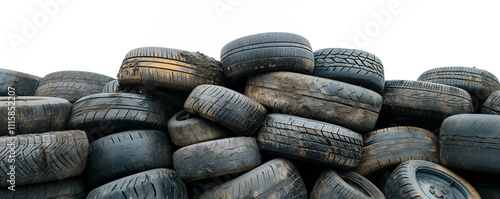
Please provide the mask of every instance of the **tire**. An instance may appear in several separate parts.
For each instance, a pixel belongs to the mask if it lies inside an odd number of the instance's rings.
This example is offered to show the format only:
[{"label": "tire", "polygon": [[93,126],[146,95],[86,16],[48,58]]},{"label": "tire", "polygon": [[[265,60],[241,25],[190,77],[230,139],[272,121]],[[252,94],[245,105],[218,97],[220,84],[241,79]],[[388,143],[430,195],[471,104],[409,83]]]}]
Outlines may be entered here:
[{"label": "tire", "polygon": [[103,88],[102,93],[113,93],[117,91],[119,86],[118,80],[113,80],[107,83],[106,84]]},{"label": "tire", "polygon": [[172,168],[172,150],[169,139],[167,134],[161,131],[155,130],[133,130],[114,134],[104,137],[90,144],[89,148],[88,165],[85,171],[86,182],[90,187],[94,188],[114,180],[144,171],[159,168]]},{"label": "tire", "polygon": [[184,184],[174,171],[170,169],[161,168],[146,171],[132,175],[113,181],[94,189],[88,194],[87,199],[124,199],[137,198],[160,199],[166,198],[187,199],[187,191]]},{"label": "tire", "polygon": [[387,199],[423,198],[432,198],[475,199],[480,199],[479,195],[473,187],[466,181],[462,178],[446,168],[440,165],[431,162],[420,160],[409,160],[399,165],[391,175],[384,188],[384,193]]},{"label": "tire", "polygon": [[498,152],[500,149],[500,116],[496,115],[468,114],[462,114],[447,118],[443,123],[441,127],[439,145],[440,143],[440,159],[442,164],[447,167],[491,174],[500,174],[500,160],[498,157]]},{"label": "tire", "polygon": [[372,130],[376,123],[382,103],[382,97],[377,93],[368,89],[335,80],[288,72],[274,72],[251,77],[247,83],[245,94],[251,98],[276,112],[309,118],[339,125],[353,130],[359,132],[366,132]]},{"label": "tire", "polygon": [[500,90],[498,91],[496,91],[491,94],[484,103],[480,112],[480,113],[485,114],[489,114],[500,115]]},{"label": "tire", "polygon": [[15,89],[15,95],[20,96],[32,96],[36,89],[41,78],[36,76],[24,73],[11,70],[3,69],[0,68],[0,96],[9,96],[9,91],[9,87]]},{"label": "tire", "polygon": [[60,131],[65,130],[67,121],[71,110],[71,105],[68,100],[59,98],[47,97],[21,96],[19,97],[0,97],[0,122],[3,128],[0,128],[0,136],[13,135],[12,133],[17,134],[15,135],[26,134],[39,133],[53,131]]},{"label": "tire", "polygon": [[136,85],[149,86],[163,88],[180,90],[189,92],[197,86],[203,84],[209,84],[224,85],[225,81],[220,62],[199,52],[190,52],[176,49],[156,47],[143,47],[129,51],[124,59],[118,75],[118,80],[120,84],[125,86]]},{"label": "tire", "polygon": [[103,75],[95,73],[90,72],[76,71],[61,71],[48,74],[40,80],[40,82],[35,92],[34,96],[40,96],[55,97],[67,99],[71,103],[73,103],[82,97],[102,92],[103,88],[109,81],[113,80],[113,78]]},{"label": "tire", "polygon": [[374,91],[378,93],[382,93],[385,81],[383,64],[379,58],[368,52],[354,49],[338,48],[327,48],[315,51],[314,52],[315,66],[313,75],[315,76],[327,78],[344,82],[360,86]]},{"label": "tire", "polygon": [[328,169],[322,173],[316,182],[312,191],[310,195],[309,199],[323,199],[327,198],[332,199],[343,199],[347,198],[354,199],[385,199],[385,197],[381,191],[372,183],[367,179],[360,175],[354,172],[350,171],[336,171]]},{"label": "tire", "polygon": [[[41,183],[69,178],[82,174],[86,164],[88,152],[88,139],[83,131],[60,131],[56,132],[51,132],[40,134],[32,134],[20,135],[13,137],[0,137],[0,153],[1,157],[10,157],[4,158],[0,161],[0,187],[6,187],[11,186],[12,181],[8,182],[11,176],[7,174],[15,172],[15,186]],[[10,158],[11,154],[16,157]],[[15,146],[10,144],[15,143]]]},{"label": "tire", "polygon": [[363,140],[361,135],[346,128],[339,126],[319,121],[288,115],[279,114],[269,114],[259,131],[257,140],[259,148],[264,151],[272,154],[309,162],[321,165],[345,169],[351,169],[357,167],[360,161]]},{"label": "tire", "polygon": [[237,172],[247,171],[261,165],[261,156],[255,138],[247,137],[238,137],[234,138],[228,138],[199,143],[181,148],[173,153],[173,163],[174,169],[182,180],[187,181],[192,181],[229,174],[239,173]]},{"label": "tire", "polygon": [[167,126],[166,121],[175,113],[172,107],[155,98],[137,94],[123,93],[102,93],[88,96],[82,98],[73,104],[69,120],[68,119],[67,129],[75,129],[84,130],[87,134],[91,143],[95,140],[114,133],[128,130],[143,129],[149,129],[167,131]]},{"label": "tire", "polygon": [[435,163],[439,163],[438,144],[438,137],[431,132],[424,129],[413,127],[392,127],[390,128],[382,129],[368,133],[364,137],[364,144],[362,156],[360,164],[354,171],[366,177],[396,166],[401,163],[407,160],[427,160]]},{"label": "tire", "polygon": [[294,164],[288,160],[281,158],[276,158],[234,179],[217,186],[214,188],[206,191],[198,198],[203,199],[226,198],[242,199],[245,198],[286,198],[307,199],[307,192],[303,181],[298,170]]},{"label": "tire", "polygon": [[170,105],[174,107],[174,110],[178,111],[183,110],[183,106],[186,100],[190,93],[188,92],[181,91],[170,89],[164,89],[152,87],[137,86],[129,87],[119,85],[118,90],[118,92],[123,93],[130,93],[143,95],[152,97],[160,99],[165,104],[166,104]]},{"label": "tire", "polygon": [[232,135],[230,130],[218,124],[190,113],[183,110],[173,115],[168,122],[168,131],[173,143],[177,146],[182,147],[202,142],[229,137]]},{"label": "tire", "polygon": [[202,117],[222,125],[232,130],[235,134],[244,136],[252,134],[258,129],[265,118],[267,111],[264,106],[245,96],[232,90],[220,86],[210,85],[200,85],[193,90],[184,104],[184,108],[187,112],[196,114]]},{"label": "tire", "polygon": [[260,73],[276,71],[290,71],[308,74],[312,74],[314,69],[314,58],[311,46],[308,40],[301,36],[292,33],[272,32],[245,36],[232,41],[225,45],[221,51],[221,61],[225,76],[234,82],[243,77]]},{"label": "tire", "polygon": [[82,179],[77,177],[60,181],[56,181],[23,186],[15,187],[15,192],[7,189],[0,189],[0,198],[5,199],[41,199],[54,198],[77,199],[85,199],[85,185]]}]

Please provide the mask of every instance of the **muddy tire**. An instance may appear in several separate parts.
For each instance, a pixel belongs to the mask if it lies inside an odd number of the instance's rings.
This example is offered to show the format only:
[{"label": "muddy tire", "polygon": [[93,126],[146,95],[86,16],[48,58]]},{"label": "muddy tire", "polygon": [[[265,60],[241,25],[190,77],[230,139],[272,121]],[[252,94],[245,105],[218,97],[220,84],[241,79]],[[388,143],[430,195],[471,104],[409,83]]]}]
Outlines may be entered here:
[{"label": "muddy tire", "polygon": [[257,140],[260,149],[268,153],[318,164],[328,166],[344,169],[351,169],[357,167],[360,161],[363,141],[362,136],[355,132],[343,127],[323,122],[290,115],[280,114],[269,114],[263,124],[259,131]]},{"label": "muddy tire", "polygon": [[[0,153],[1,157],[5,157],[0,162],[0,187],[12,186],[7,180],[11,179],[8,173],[12,171],[10,166],[15,165],[15,186],[40,183],[64,179],[81,175],[85,167],[87,159],[89,143],[84,131],[58,131],[39,134],[32,134],[20,135],[13,137],[0,137]],[[15,155],[15,158],[6,158],[10,155]],[[14,143],[16,146],[10,145]],[[15,162],[11,161],[8,160],[15,160]]]},{"label": "muddy tire", "polygon": [[173,161],[174,169],[182,180],[186,181],[193,181],[213,177],[247,171],[261,165],[261,155],[255,138],[247,137],[238,137],[234,138],[228,138],[199,143],[181,148],[173,153]]},{"label": "muddy tire", "polygon": [[296,166],[291,161],[281,158],[276,158],[234,179],[219,185],[211,189],[206,191],[198,198],[202,199],[225,198],[288,198],[307,199],[307,193],[304,183]]},{"label": "muddy tire", "polygon": [[308,40],[301,36],[292,33],[270,32],[251,35],[236,39],[230,42],[223,47],[221,51],[221,61],[225,76],[234,82],[240,78],[255,74],[276,71],[289,71],[308,74],[312,74],[314,67],[314,58],[311,46]]},{"label": "muddy tire", "polygon": [[384,188],[384,193],[387,199],[426,198],[437,198],[470,199],[479,199],[480,197],[474,188],[465,180],[448,169],[440,165],[431,162],[420,160],[409,160],[399,165],[391,175]]},{"label": "muddy tire", "polygon": [[67,99],[71,103],[73,103],[82,97],[102,92],[103,88],[109,81],[113,80],[113,78],[103,75],[95,73],[90,72],[76,71],[61,71],[48,74],[41,79],[34,96],[40,96],[55,97]]},{"label": "muddy tire", "polygon": [[177,146],[181,147],[211,140],[224,138],[233,135],[229,129],[222,126],[218,124],[208,120],[182,110],[172,116],[168,122],[168,131],[170,135],[172,142]]},{"label": "muddy tire", "polygon": [[9,96],[9,91],[9,87],[15,89],[15,95],[20,96],[32,96],[36,89],[41,78],[36,76],[24,73],[0,68],[0,96]]},{"label": "muddy tire", "polygon": [[253,133],[258,129],[265,118],[267,111],[264,106],[245,96],[232,90],[220,86],[210,85],[200,85],[193,90],[184,104],[184,109],[188,112],[193,113],[222,125],[234,131],[238,135],[249,135]]},{"label": "muddy tire", "polygon": [[484,103],[480,112],[483,114],[489,114],[500,115],[500,90],[498,91],[496,91],[491,94]]},{"label": "muddy tire", "polygon": [[336,48],[327,48],[315,51],[314,50],[315,67],[313,75],[315,76],[327,78],[344,82],[360,86],[374,91],[378,93],[382,93],[385,81],[384,74],[384,69],[381,60],[374,55],[368,52],[354,49]]},{"label": "muddy tire", "polygon": [[310,195],[309,199],[323,199],[327,198],[332,199],[343,199],[347,198],[354,199],[385,199],[385,197],[381,191],[372,183],[367,179],[360,175],[354,172],[350,171],[336,171],[329,169],[320,174],[320,176],[316,182],[312,191]]},{"label": "muddy tire", "polygon": [[[68,100],[60,98],[27,96],[21,96],[19,97],[0,97],[0,122],[3,127],[0,130],[0,136],[12,135],[11,133],[18,135],[23,134],[40,133],[52,131],[60,131],[65,130],[71,108],[71,105]],[[12,127],[9,131],[8,127]]]},{"label": "muddy tire", "polygon": [[164,168],[160,168],[146,171],[132,175],[113,181],[94,189],[88,194],[87,199],[124,199],[137,198],[160,199],[164,198],[187,199],[188,197],[186,188],[183,182],[173,170]]},{"label": "muddy tire", "polygon": [[103,88],[102,93],[113,93],[117,91],[118,91],[118,89],[119,85],[118,80],[113,80],[107,83],[106,84]]},{"label": "muddy tire", "polygon": [[15,192],[7,189],[0,189],[0,198],[5,199],[17,199],[21,198],[30,199],[41,199],[54,198],[77,199],[85,199],[85,183],[81,178],[77,177],[76,178],[66,179],[67,180],[49,182],[30,185],[18,186],[15,187]]},{"label": "muddy tire", "polygon": [[399,164],[407,160],[425,160],[437,163],[439,163],[438,144],[438,137],[431,132],[424,129],[413,127],[392,127],[390,128],[382,129],[368,133],[364,137],[364,143],[361,161],[360,165],[354,170],[358,173],[364,176],[368,176],[391,167],[395,167]]},{"label": "muddy tire", "polygon": [[500,116],[496,115],[463,114],[450,117],[446,119],[441,127],[439,145],[440,143],[440,159],[442,164],[447,167],[478,172],[493,174],[500,174],[500,160],[498,156],[500,148]]},{"label": "muddy tire", "polygon": [[276,112],[310,118],[339,125],[353,130],[359,132],[366,132],[372,130],[376,123],[382,103],[382,97],[377,93],[368,89],[335,80],[288,72],[274,72],[251,77],[247,83],[245,94],[251,98]]}]

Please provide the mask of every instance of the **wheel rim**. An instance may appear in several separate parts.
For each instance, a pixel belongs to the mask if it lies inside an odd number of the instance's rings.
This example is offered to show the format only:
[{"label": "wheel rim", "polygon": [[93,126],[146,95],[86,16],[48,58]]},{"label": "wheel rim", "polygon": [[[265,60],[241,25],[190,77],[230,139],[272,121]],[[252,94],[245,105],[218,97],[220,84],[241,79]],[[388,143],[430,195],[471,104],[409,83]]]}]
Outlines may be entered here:
[{"label": "wheel rim", "polygon": [[428,197],[432,199],[468,199],[471,195],[470,193],[460,182],[449,175],[441,171],[429,168],[419,168],[416,172],[416,179],[422,192]]}]

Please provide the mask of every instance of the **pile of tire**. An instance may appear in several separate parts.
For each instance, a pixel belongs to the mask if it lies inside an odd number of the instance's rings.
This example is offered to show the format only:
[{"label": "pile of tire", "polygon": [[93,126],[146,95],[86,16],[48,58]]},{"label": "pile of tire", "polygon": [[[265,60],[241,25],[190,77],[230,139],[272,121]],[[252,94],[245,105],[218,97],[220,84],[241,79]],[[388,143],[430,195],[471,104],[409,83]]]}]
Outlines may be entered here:
[{"label": "pile of tire", "polygon": [[426,71],[416,80],[385,80],[383,64],[377,56],[362,50],[339,48],[329,48],[313,51],[309,41],[300,35],[280,32],[253,34],[233,40],[222,47],[220,61],[200,53],[161,47],[144,47],[130,50],[123,60],[116,79],[96,73],[79,71],[62,71],[51,73],[42,78],[0,68],[0,123],[5,126],[0,129],[0,198],[261,198],[500,198],[500,84],[494,75],[482,69],[463,67],[443,67]]}]

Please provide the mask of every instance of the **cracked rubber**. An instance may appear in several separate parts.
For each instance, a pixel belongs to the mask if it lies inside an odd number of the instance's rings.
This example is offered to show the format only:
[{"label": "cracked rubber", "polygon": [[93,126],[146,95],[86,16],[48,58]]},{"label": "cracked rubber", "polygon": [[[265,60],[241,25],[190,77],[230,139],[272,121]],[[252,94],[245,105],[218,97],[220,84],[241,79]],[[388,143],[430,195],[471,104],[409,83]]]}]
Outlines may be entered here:
[{"label": "cracked rubber", "polygon": [[16,71],[5,69],[0,69],[0,96],[9,96],[9,87],[16,89],[15,90],[15,95],[20,96],[32,96],[34,93],[39,83],[40,77]]},{"label": "cracked rubber", "polygon": [[85,183],[81,178],[77,177],[75,178],[67,179],[59,181],[48,182],[30,185],[18,186],[15,187],[15,192],[7,189],[0,189],[0,198],[5,199],[46,199],[50,198],[79,199],[85,199]]},{"label": "cracked rubber", "polygon": [[347,199],[345,198],[354,199],[385,199],[385,197],[381,191],[372,183],[367,179],[357,173],[350,171],[342,171],[340,170],[336,171],[331,169],[327,169],[322,172],[317,180],[311,193],[309,199]]},{"label": "cracked rubber", "polygon": [[102,93],[113,93],[117,91],[118,90],[118,86],[119,86],[118,80],[114,79],[116,80],[113,80],[107,83],[106,84],[103,88]]},{"label": "cracked rubber", "polygon": [[483,114],[489,114],[500,115],[500,90],[498,91],[496,91],[491,94],[484,103],[480,112]]}]

